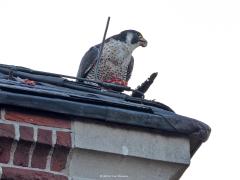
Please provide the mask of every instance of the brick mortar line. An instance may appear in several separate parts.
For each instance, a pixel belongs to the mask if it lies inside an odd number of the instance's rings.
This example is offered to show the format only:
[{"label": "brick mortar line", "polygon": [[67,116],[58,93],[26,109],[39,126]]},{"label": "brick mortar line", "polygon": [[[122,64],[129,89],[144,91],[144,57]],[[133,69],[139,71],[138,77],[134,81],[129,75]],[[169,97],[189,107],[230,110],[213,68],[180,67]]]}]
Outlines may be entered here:
[{"label": "brick mortar line", "polygon": [[36,142],[37,142],[38,128],[39,127],[34,127],[36,126],[32,127],[33,129],[33,141]]},{"label": "brick mortar line", "polygon": [[68,176],[62,173],[53,171],[45,170],[47,169],[44,170],[36,168],[32,168],[19,166],[7,164],[0,163],[0,168],[5,167],[14,168],[28,170],[32,170],[40,172],[44,172],[51,173],[55,175],[60,175],[68,177]]},{"label": "brick mortar line", "polygon": [[54,129],[52,132],[52,146],[50,151],[49,152],[48,157],[47,155],[46,169],[49,170],[51,169],[51,161],[54,149],[56,142],[57,137],[56,136],[56,132]]},{"label": "brick mortar line", "polygon": [[2,176],[3,171],[2,173],[2,167],[0,165],[0,180]]},{"label": "brick mortar line", "polygon": [[52,146],[54,147],[56,143],[57,139],[56,130],[52,130]]},{"label": "brick mortar line", "polygon": [[19,124],[14,124],[15,132],[15,140],[19,141],[20,137]]},{"label": "brick mortar line", "polygon": [[30,148],[28,156],[29,158],[28,163],[28,167],[31,168],[32,159],[33,153],[35,149],[36,145],[36,142],[35,142],[33,143],[32,143]]},{"label": "brick mortar line", "polygon": [[73,154],[73,149],[70,149],[69,154],[68,152],[67,160],[65,165],[65,169],[63,169],[63,172],[67,172],[65,173],[70,172],[69,168],[70,170],[70,164],[72,160]]},{"label": "brick mortar line", "polygon": [[[74,132],[75,134],[74,130],[75,131],[74,125],[74,121],[71,122],[71,127],[72,131],[70,135],[71,137],[71,148],[68,154],[67,159],[65,166],[65,170],[64,168],[63,172],[70,172],[69,170],[71,161],[72,161],[73,154],[73,150],[75,146],[75,137]],[[73,180],[73,178],[71,177],[69,177],[68,180]]]},{"label": "brick mortar line", "polygon": [[75,121],[72,121],[71,124],[71,131],[72,129],[71,135],[71,139],[72,143],[71,141],[72,144],[71,145],[73,149],[76,145],[75,144],[76,141],[75,140],[76,135],[75,137],[76,130],[74,125],[75,123]]},{"label": "brick mortar line", "polygon": [[11,147],[10,154],[10,158],[8,164],[13,165],[15,150],[16,152],[18,142],[14,140]]},{"label": "brick mortar line", "polygon": [[4,119],[5,117],[5,113],[6,115],[5,110],[6,109],[1,108],[1,119]]},{"label": "brick mortar line", "polygon": [[28,158],[29,156],[28,167],[31,167],[33,153],[35,149],[37,141],[38,128],[35,126],[33,128],[33,143],[32,143],[30,148]]},{"label": "brick mortar line", "polygon": [[51,169],[51,161],[54,149],[54,147],[52,146],[47,157],[46,168],[45,169],[50,171]]}]

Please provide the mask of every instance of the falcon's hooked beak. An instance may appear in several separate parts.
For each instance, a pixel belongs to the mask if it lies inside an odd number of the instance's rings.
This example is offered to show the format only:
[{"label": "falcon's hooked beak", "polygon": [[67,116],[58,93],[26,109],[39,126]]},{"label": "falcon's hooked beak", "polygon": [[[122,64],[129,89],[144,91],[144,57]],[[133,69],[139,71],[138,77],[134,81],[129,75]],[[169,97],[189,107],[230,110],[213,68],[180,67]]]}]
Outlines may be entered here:
[{"label": "falcon's hooked beak", "polygon": [[148,43],[147,40],[142,37],[140,37],[139,42],[140,42],[140,46],[145,47],[146,47]]}]

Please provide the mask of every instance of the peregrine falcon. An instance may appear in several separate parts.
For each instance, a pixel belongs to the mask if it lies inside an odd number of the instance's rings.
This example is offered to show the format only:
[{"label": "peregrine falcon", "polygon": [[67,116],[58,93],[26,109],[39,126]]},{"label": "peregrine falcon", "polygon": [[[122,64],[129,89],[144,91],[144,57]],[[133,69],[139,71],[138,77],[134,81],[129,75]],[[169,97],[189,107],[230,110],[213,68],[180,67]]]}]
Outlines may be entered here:
[{"label": "peregrine falcon", "polygon": [[[97,77],[99,81],[118,84],[119,85],[127,86],[127,84],[131,76],[132,70],[133,70],[134,60],[132,53],[136,48],[140,46],[145,47],[147,46],[147,41],[143,38],[142,34],[137,31],[133,30],[125,30],[120,33],[109,38],[105,40],[105,43],[103,48],[102,53],[98,66]],[[86,52],[81,61],[78,72],[77,77],[80,78],[85,78],[91,80],[95,80],[95,73],[97,61],[98,60],[101,46],[101,43],[92,47]]]}]

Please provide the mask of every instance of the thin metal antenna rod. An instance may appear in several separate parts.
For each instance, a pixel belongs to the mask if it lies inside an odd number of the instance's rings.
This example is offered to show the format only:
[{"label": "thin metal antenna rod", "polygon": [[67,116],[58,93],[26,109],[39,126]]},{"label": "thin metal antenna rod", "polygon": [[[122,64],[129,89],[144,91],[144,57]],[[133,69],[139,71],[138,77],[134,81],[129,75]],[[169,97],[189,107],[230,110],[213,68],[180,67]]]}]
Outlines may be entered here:
[{"label": "thin metal antenna rod", "polygon": [[108,28],[109,27],[110,17],[108,17],[106,26],[103,38],[101,45],[99,54],[95,67],[95,80],[100,80],[98,78],[98,74],[99,66],[100,62],[103,49],[105,41]]}]

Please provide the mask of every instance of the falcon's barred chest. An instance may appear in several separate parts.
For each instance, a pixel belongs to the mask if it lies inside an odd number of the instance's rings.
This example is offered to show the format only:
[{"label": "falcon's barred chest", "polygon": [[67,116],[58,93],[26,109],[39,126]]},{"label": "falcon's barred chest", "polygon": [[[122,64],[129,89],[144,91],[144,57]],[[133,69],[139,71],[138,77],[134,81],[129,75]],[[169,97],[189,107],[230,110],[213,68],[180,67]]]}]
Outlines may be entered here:
[{"label": "falcon's barred chest", "polygon": [[[132,50],[126,44],[116,40],[112,39],[109,42],[105,43],[103,50],[103,51],[99,64],[97,76],[100,81],[111,82],[111,80],[116,79],[127,81],[127,72],[128,66],[131,60],[132,52]],[[95,66],[94,66],[89,73],[86,78],[88,79],[95,80]]]}]

